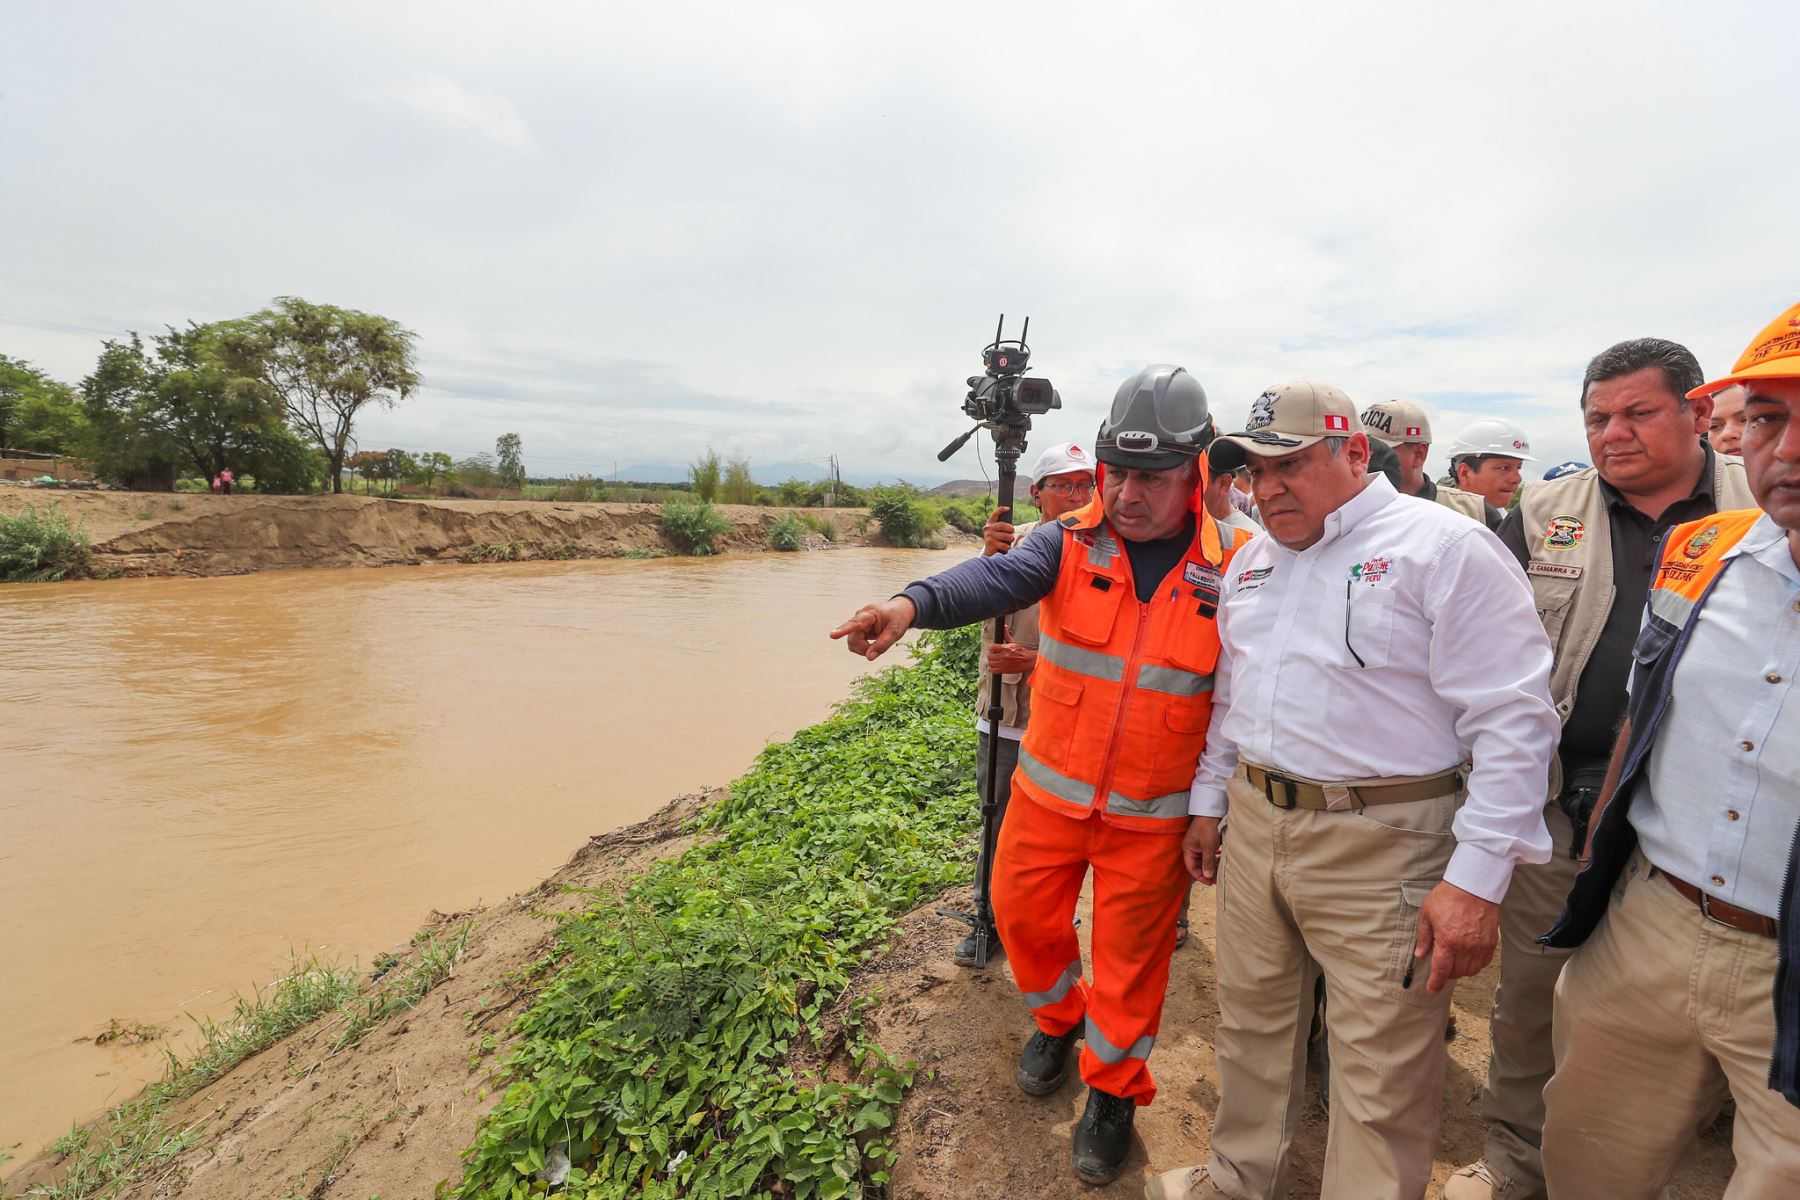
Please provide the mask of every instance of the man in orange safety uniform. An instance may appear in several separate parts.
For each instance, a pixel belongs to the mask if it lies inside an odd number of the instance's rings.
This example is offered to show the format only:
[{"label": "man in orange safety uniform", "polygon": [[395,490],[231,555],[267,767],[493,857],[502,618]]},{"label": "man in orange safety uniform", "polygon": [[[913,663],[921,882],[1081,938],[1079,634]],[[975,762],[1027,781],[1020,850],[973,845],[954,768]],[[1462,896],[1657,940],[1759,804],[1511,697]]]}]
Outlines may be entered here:
[{"label": "man in orange safety uniform", "polygon": [[[1091,1090],[1071,1144],[1074,1172],[1085,1182],[1102,1185],[1117,1177],[1129,1152],[1135,1109],[1155,1097],[1146,1059],[1155,1043],[1187,881],[1181,854],[1190,787],[1209,727],[1219,585],[1236,548],[1251,538],[1206,514],[1202,499],[1206,476],[1201,456],[1215,434],[1203,388],[1181,367],[1152,365],[1121,385],[1094,444],[1101,471],[1099,498],[1054,522],[1044,522],[1005,554],[975,559],[908,587],[900,596],[864,607],[831,634],[873,659],[912,628],[948,628],[1040,604],[1038,661],[1031,677],[1034,707],[1013,780],[1014,793],[1034,803],[1014,807],[1001,831],[992,886],[997,927],[1038,1028],[1023,1049],[1016,1080],[1031,1095],[1050,1095],[1062,1085],[1076,1037],[1085,1037],[1079,1072]],[[1085,978],[1072,916],[1089,868],[1093,870],[1092,975]]]}]

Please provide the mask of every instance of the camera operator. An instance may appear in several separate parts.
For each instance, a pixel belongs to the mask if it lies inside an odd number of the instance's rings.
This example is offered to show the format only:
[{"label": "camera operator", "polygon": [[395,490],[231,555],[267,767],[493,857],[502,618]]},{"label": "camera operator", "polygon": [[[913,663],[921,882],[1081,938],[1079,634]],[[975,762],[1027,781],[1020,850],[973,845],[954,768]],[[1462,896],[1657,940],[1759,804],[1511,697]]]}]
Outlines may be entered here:
[{"label": "camera operator", "polygon": [[[1024,739],[1012,787],[1028,800],[1001,828],[992,887],[999,932],[1038,1028],[1023,1049],[1015,1080],[1030,1095],[1050,1095],[1064,1083],[1072,1043],[1084,1036],[1079,1073],[1091,1090],[1073,1135],[1072,1165],[1082,1181],[1102,1185],[1117,1177],[1129,1152],[1135,1107],[1150,1103],[1156,1091],[1146,1060],[1156,1040],[1186,879],[1180,846],[1188,825],[1188,794],[1210,722],[1218,589],[1236,548],[1250,538],[1200,512],[1205,472],[1200,456],[1215,434],[1204,390],[1182,367],[1152,365],[1121,385],[1095,442],[1102,467],[1099,498],[1056,522],[1042,524],[1005,554],[974,559],[907,587],[902,595],[864,607],[830,634],[872,660],[912,628],[952,628],[1041,602],[1039,655],[1032,686],[1035,709]],[[1092,979],[1085,979],[1072,916],[1089,867],[1093,869]]]},{"label": "camera operator", "polygon": [[[1006,618],[1007,640],[996,647],[988,623],[981,626],[980,684],[976,704],[978,731],[977,785],[983,802],[987,801],[988,758],[997,751],[999,788],[997,822],[1003,822],[1011,799],[1011,781],[1030,712],[1029,678],[1037,661],[1038,611],[1034,604]],[[1031,469],[1029,494],[1047,522],[1090,503],[1094,489],[1093,461],[1077,443],[1064,443],[1045,450]],[[1012,514],[1007,508],[997,509],[983,527],[984,556],[1004,552],[1038,525],[1033,521],[1017,527],[1005,519]],[[977,967],[976,933],[972,928],[952,953],[957,966]],[[1003,713],[998,730],[992,729],[987,716],[995,674],[1000,673],[1000,694]],[[989,946],[1001,946],[996,930],[989,928]]]}]

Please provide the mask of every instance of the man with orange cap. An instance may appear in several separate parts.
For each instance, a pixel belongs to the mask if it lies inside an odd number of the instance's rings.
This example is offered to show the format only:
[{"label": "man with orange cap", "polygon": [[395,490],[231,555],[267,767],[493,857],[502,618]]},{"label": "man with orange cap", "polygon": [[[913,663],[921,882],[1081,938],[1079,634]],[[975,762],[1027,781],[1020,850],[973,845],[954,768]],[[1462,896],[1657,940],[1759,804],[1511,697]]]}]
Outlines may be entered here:
[{"label": "man with orange cap", "polygon": [[1536,940],[1554,920],[1578,870],[1577,858],[1625,708],[1632,653],[1661,538],[1677,525],[1753,502],[1740,461],[1715,453],[1701,436],[1708,426],[1712,400],[1687,398],[1705,376],[1689,349],[1665,338],[1633,338],[1594,355],[1583,375],[1580,409],[1594,466],[1530,487],[1497,535],[1526,571],[1539,619],[1555,651],[1549,689],[1562,727],[1542,812],[1558,851],[1549,861],[1520,867],[1501,912],[1500,970],[1489,1029],[1492,1051],[1481,1105],[1487,1128],[1482,1155],[1447,1179],[1442,1200],[1539,1200],[1545,1188],[1541,1164],[1545,1087],[1554,1068],[1552,1029],[1554,988],[1568,953],[1544,948]]},{"label": "man with orange cap", "polygon": [[1629,706],[1586,849],[1590,856],[1544,944],[1574,951],[1555,986],[1554,1074],[1546,1088],[1542,1160],[1550,1196],[1648,1199],[1661,1193],[1679,1161],[1728,1096],[1734,1099],[1732,1198],[1800,1196],[1800,777],[1800,359],[1800,303],[1764,328],[1726,376],[1686,393],[1697,402],[1734,383],[1745,387],[1742,453],[1757,508],[1718,512],[1673,528],[1664,539],[1635,650]]},{"label": "man with orange cap", "polygon": [[[1094,445],[1101,466],[1100,497],[1058,521],[1043,523],[1003,555],[978,558],[910,586],[889,601],[865,606],[831,634],[872,660],[912,628],[951,628],[1039,603],[1039,657],[1031,678],[1034,707],[1012,789],[1031,803],[1015,804],[1002,828],[993,878],[993,905],[1001,940],[1037,1027],[1022,1052],[1016,1080],[1031,1095],[1049,1095],[1062,1086],[1074,1041],[1085,1038],[1079,1070],[1090,1091],[1072,1140],[1072,1168],[1083,1182],[1102,1185],[1117,1177],[1129,1153],[1135,1108],[1152,1102],[1156,1088],[1146,1063],[1156,1038],[1187,881],[1180,848],[1188,827],[1189,791],[1210,722],[1219,587],[1237,547],[1251,538],[1204,513],[1201,500],[1206,473],[1200,457],[1215,434],[1204,390],[1185,369],[1167,365],[1147,367],[1119,388]],[[1092,977],[1085,976],[1072,917],[1089,870],[1093,873]]]}]

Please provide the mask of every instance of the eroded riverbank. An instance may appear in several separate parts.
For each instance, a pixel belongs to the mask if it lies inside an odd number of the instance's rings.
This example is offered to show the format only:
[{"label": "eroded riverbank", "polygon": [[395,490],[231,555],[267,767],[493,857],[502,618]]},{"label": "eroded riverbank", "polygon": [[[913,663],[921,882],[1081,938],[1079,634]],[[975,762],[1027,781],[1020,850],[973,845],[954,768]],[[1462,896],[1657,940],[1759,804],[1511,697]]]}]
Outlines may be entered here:
[{"label": "eroded riverbank", "polygon": [[[93,544],[91,575],[102,578],[150,576],[216,576],[275,569],[410,565],[434,562],[568,560],[669,553],[677,549],[662,532],[658,505],[438,499],[393,500],[351,495],[279,496],[109,492],[0,486],[0,515],[12,515],[28,504],[41,508],[56,503],[89,534]],[[738,553],[769,551],[769,528],[790,509],[721,504],[717,509],[730,526],[717,542],[720,551]],[[860,547],[871,545],[862,510],[791,510],[818,521],[832,519],[836,541],[811,534],[814,546]]]}]

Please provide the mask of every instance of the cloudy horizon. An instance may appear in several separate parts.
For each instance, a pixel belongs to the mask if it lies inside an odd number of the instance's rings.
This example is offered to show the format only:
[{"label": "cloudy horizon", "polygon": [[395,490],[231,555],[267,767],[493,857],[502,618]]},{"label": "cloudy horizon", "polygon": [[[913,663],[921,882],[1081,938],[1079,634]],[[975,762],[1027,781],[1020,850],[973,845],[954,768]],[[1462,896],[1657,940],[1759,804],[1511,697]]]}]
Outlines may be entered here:
[{"label": "cloudy horizon", "polygon": [[1772,4],[1396,5],[1356,12],[1283,3],[1074,5],[560,4],[59,4],[29,1],[0,7],[0,137],[9,185],[0,196],[0,349],[73,383],[91,369],[103,339],[246,314],[285,294],[384,314],[417,331],[425,386],[414,400],[360,422],[359,445],[476,454],[514,430],[534,476],[684,464],[708,446],[767,468],[841,461],[847,478],[981,478],[973,448],[940,466],[934,453],[966,425],[958,404],[997,314],[1031,319],[1035,366],[1059,385],[1066,407],[1041,421],[1033,445],[1090,438],[1118,382],[1147,362],[1181,362],[1205,384],[1222,428],[1235,428],[1263,388],[1292,377],[1334,381],[1362,405],[1400,395],[1427,407],[1440,445],[1477,416],[1504,415],[1525,425],[1542,465],[1586,456],[1574,407],[1586,358],[1626,336],[1671,336],[1721,374],[1759,328],[1800,294],[1786,226],[1800,170],[1777,140],[1800,107],[1791,60],[1800,14]]}]

